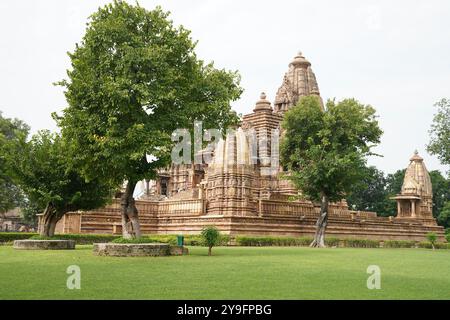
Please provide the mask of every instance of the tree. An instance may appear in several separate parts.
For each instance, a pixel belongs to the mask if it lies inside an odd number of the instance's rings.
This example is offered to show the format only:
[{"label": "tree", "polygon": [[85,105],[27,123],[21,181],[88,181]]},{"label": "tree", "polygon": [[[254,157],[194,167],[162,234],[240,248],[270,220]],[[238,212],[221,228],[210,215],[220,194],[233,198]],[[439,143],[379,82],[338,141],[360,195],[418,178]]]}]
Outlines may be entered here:
[{"label": "tree", "polygon": [[87,182],[68,163],[67,155],[68,145],[59,135],[42,130],[27,143],[24,136],[18,143],[9,145],[10,151],[7,160],[9,170],[15,181],[21,188],[34,207],[44,210],[40,235],[50,237],[54,235],[56,224],[66,213],[79,210],[90,210],[105,205],[111,197],[111,187],[107,184],[98,179]]},{"label": "tree", "polygon": [[446,202],[450,202],[450,180],[445,178],[439,170],[434,170],[429,172],[432,184],[433,196],[433,207],[432,209],[434,218],[438,218]]},{"label": "tree", "polygon": [[437,218],[438,224],[446,228],[450,228],[450,201],[447,201],[443,206]]},{"label": "tree", "polygon": [[300,100],[299,104],[286,113],[282,125],[285,130],[281,145],[281,156],[283,164],[289,171],[287,177],[309,200],[321,202],[320,214],[316,226],[316,232],[311,247],[325,247],[324,239],[328,218],[328,202],[342,200],[351,190],[353,185],[364,178],[366,162],[365,157],[371,154],[370,150],[373,144],[379,143],[382,132],[376,119],[375,111],[372,107],[364,105],[353,99],[347,99],[337,103],[329,99],[323,112],[318,97],[310,96]]},{"label": "tree", "polygon": [[[167,166],[170,162],[170,151],[173,145],[171,135],[174,130],[180,128],[193,128],[193,119],[203,121],[203,127],[223,129],[239,120],[237,116],[231,109],[230,101],[236,100],[241,93],[238,73],[215,69],[212,63],[206,64],[197,58],[194,51],[196,43],[190,38],[190,32],[182,27],[176,28],[161,8],[149,11],[137,5],[133,6],[123,1],[115,1],[99,9],[91,16],[83,39],[69,55],[72,62],[72,70],[68,71],[68,79],[58,83],[66,88],[65,94],[68,104],[61,117],[55,116],[65,138],[71,140],[73,161],[82,169],[83,175],[89,179],[101,176],[106,177],[116,183],[126,182],[126,188],[121,198],[123,234],[124,238],[140,237],[140,225],[133,195],[137,182],[144,179],[154,179],[159,168]],[[151,155],[154,160],[149,162],[147,155]]]},{"label": "tree", "polygon": [[427,150],[429,153],[437,156],[443,164],[450,165],[450,99],[443,99],[438,102],[434,105],[438,107],[438,111],[435,115],[433,121],[430,132],[431,137],[429,145],[427,146]]},{"label": "tree", "polygon": [[208,256],[212,256],[212,249],[213,247],[218,245],[220,241],[220,233],[218,229],[214,226],[208,226],[202,229],[201,235],[203,239],[204,244],[208,247]]},{"label": "tree", "polygon": [[372,166],[365,168],[364,176],[362,180],[355,184],[346,199],[350,208],[363,211],[371,211],[376,212],[380,216],[387,216],[395,214],[395,212],[391,212],[391,201],[388,196],[386,188],[386,178],[383,172]]},{"label": "tree", "polygon": [[30,127],[18,119],[12,119],[4,118],[0,111],[0,214],[2,214],[21,205],[24,200],[22,191],[11,179],[6,170],[6,158],[8,155],[8,150],[7,148],[8,144],[14,142],[22,136],[27,135]]}]

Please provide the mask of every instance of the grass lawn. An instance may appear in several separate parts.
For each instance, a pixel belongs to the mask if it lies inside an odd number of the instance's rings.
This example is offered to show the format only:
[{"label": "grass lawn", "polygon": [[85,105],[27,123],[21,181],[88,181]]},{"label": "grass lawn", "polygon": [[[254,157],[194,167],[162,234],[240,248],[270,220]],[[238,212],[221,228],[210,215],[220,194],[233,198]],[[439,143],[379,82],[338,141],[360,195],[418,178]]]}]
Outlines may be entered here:
[{"label": "grass lawn", "polygon": [[[97,257],[92,254],[92,246],[79,246],[73,251],[19,251],[7,246],[0,246],[0,299],[450,299],[450,250],[404,249],[354,249],[350,248],[328,249],[316,249],[296,247],[222,247],[213,249],[214,256],[208,257],[206,248],[191,247],[189,256],[178,257],[136,258]],[[66,289],[66,270],[69,265],[78,265],[81,269],[81,290]],[[381,290],[367,290],[366,281],[369,276],[366,272],[368,265],[378,265],[381,269]]]}]

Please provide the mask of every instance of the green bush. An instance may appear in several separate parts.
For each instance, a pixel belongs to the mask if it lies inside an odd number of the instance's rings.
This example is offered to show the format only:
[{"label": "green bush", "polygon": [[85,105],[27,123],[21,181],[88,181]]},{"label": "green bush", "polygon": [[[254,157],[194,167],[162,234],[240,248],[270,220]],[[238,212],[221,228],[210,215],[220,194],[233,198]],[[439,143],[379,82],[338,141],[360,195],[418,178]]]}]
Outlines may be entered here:
[{"label": "green bush", "polygon": [[135,239],[126,239],[121,237],[116,239],[115,238],[112,242],[111,240],[112,243],[127,244],[132,244],[149,243],[153,243],[155,242],[146,237],[143,237]]},{"label": "green bush", "polygon": [[221,236],[220,231],[214,226],[207,226],[202,229],[201,235],[203,244],[208,247],[208,256],[212,256],[212,248],[220,244],[220,240]]},{"label": "green bush", "polygon": [[330,237],[329,238],[325,237],[325,245],[329,247],[338,247],[340,243],[340,239],[336,238]]},{"label": "green bush", "polygon": [[358,239],[345,239],[344,241],[344,245],[345,247],[364,248],[377,248],[380,246],[380,242],[378,240]]},{"label": "green bush", "polygon": [[283,237],[263,237],[241,236],[236,236],[236,244],[240,246],[308,246],[312,242],[312,238],[305,238]]},{"label": "green bush", "polygon": [[58,235],[54,235],[56,236],[54,238],[62,240],[73,240],[78,244],[82,245],[84,244],[103,243],[110,242],[116,239],[120,238],[121,237],[117,235],[97,234],[62,234]]},{"label": "green bush", "polygon": [[[434,246],[435,249],[450,249],[450,244],[446,243],[442,243],[438,242],[439,243],[435,243]],[[427,241],[425,242],[420,242],[418,245],[419,249],[420,248],[432,249],[433,247],[431,243]]]},{"label": "green bush", "polygon": [[386,240],[388,241],[384,241],[384,245],[382,245],[386,248],[415,248],[416,243],[414,242],[416,241],[412,241],[394,240]]},{"label": "green bush", "polygon": [[17,240],[21,240],[28,239],[38,234],[34,233],[29,233],[9,232],[0,232],[0,243],[13,242],[11,241]]}]

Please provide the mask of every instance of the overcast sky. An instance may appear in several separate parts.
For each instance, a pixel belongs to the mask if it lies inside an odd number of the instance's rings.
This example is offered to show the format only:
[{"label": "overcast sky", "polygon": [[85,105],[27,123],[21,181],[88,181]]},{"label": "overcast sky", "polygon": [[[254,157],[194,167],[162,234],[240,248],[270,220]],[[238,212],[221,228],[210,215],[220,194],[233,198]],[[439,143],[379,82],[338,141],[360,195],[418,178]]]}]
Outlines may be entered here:
[{"label": "overcast sky", "polygon": [[[140,5],[150,10],[158,5],[171,12],[175,24],[181,24],[192,31],[193,38],[199,41],[197,52],[202,59],[215,62],[217,67],[240,71],[244,91],[241,99],[232,105],[240,113],[250,113],[261,92],[265,91],[272,102],[292,58],[301,50],[313,66],[323,99],[353,97],[376,108],[384,134],[381,145],[376,149],[385,157],[370,159],[370,163],[388,173],[406,167],[415,148],[423,156],[429,170],[437,169],[446,170],[436,158],[427,154],[425,148],[429,140],[429,130],[435,109],[432,104],[444,97],[450,97],[450,1],[310,1],[288,0],[257,1],[213,0],[208,1],[184,0],[162,1],[140,0]],[[83,35],[88,16],[108,1],[92,0],[0,0],[0,110],[8,117],[17,117],[28,123],[34,131],[41,129],[57,130],[50,113],[61,110],[66,104],[61,89],[51,84],[64,78],[69,62],[66,52],[71,51]]]}]

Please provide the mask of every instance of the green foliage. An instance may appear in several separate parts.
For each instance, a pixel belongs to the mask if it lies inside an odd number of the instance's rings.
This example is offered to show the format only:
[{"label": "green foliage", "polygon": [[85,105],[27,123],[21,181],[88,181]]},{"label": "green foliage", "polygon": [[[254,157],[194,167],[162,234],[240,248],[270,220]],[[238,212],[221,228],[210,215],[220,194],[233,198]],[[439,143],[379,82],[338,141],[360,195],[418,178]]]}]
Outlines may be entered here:
[{"label": "green foliage", "polygon": [[21,190],[13,180],[8,170],[7,159],[9,157],[10,149],[10,144],[15,143],[20,139],[28,134],[29,128],[25,123],[17,119],[11,119],[3,117],[0,110],[0,215],[14,208],[21,206],[24,200],[24,196]]},{"label": "green foliage", "polygon": [[54,210],[53,214],[59,217],[70,211],[89,210],[105,205],[111,199],[111,186],[97,179],[87,182],[79,174],[76,170],[68,165],[67,151],[69,147],[66,142],[58,135],[45,131],[41,131],[28,142],[23,138],[11,148],[7,160],[15,181],[21,188],[36,211],[42,210],[51,206]]},{"label": "green foliage", "polygon": [[446,179],[438,170],[434,170],[429,172],[432,184],[433,196],[433,217],[437,218],[439,224],[445,227],[449,226],[450,220],[445,218],[445,212],[440,220],[439,218],[443,211],[446,204],[446,202],[450,202],[450,179]]},{"label": "green foliage", "polygon": [[437,240],[437,235],[435,233],[431,232],[429,234],[428,232],[426,236],[427,238],[427,239],[430,243],[433,248],[434,248]]},{"label": "green foliage", "polygon": [[437,156],[443,164],[450,165],[450,99],[443,99],[438,102],[435,105],[438,109],[437,113],[434,116],[433,123],[431,127],[430,134],[431,137],[429,145],[427,146],[427,150],[429,153]]},{"label": "green foliage", "polygon": [[364,168],[364,178],[352,186],[352,189],[346,199],[351,209],[355,210],[376,212],[380,216],[388,216],[395,215],[396,211],[393,211],[392,204],[393,201],[389,199],[389,195],[386,188],[387,180],[383,172],[373,166]]},{"label": "green foliage", "polygon": [[[236,100],[242,92],[238,73],[215,69],[212,63],[206,64],[198,59],[194,51],[196,43],[190,38],[190,32],[182,27],[175,27],[168,18],[169,14],[158,7],[151,11],[137,5],[133,6],[123,1],[116,1],[98,9],[90,18],[85,35],[74,51],[69,54],[73,67],[68,72],[68,79],[58,83],[66,88],[65,94],[68,104],[61,117],[55,116],[64,136],[72,142],[70,153],[74,162],[83,169],[83,175],[91,179],[102,175],[118,183],[128,180],[134,183],[145,178],[155,178],[157,169],[169,165],[172,146],[171,135],[176,128],[193,129],[193,119],[202,120],[204,128],[224,128],[238,121],[237,115],[231,110],[230,101]],[[146,155],[152,155],[156,160],[148,162]]]},{"label": "green foliage", "polygon": [[416,244],[416,242],[414,241],[396,240],[386,240],[388,241],[384,241],[383,246],[385,248],[415,248]]},{"label": "green foliage", "polygon": [[308,246],[311,242],[313,238],[305,238],[283,237],[273,237],[265,236],[267,237],[245,236],[237,236],[235,239],[237,245],[242,246]]},{"label": "green foliage", "polygon": [[434,247],[431,242],[427,241],[425,242],[419,242],[418,245],[419,248],[433,249],[450,249],[450,244],[446,243],[436,243],[435,242]]},{"label": "green foliage", "polygon": [[201,235],[203,240],[203,244],[209,248],[210,249],[209,254],[211,254],[211,248],[220,244],[220,239],[221,235],[218,229],[214,226],[208,226],[204,227],[201,233]]},{"label": "green foliage", "polygon": [[394,173],[390,174],[387,175],[386,180],[386,187],[387,197],[389,200],[389,202],[387,202],[387,207],[386,211],[391,215],[395,216],[397,213],[397,204],[395,200],[390,200],[389,198],[395,196],[401,192],[401,189],[403,182],[406,170],[407,169],[401,169],[403,170],[398,170]]},{"label": "green foliage", "polygon": [[446,227],[450,227],[450,200],[446,202],[445,203],[437,219],[439,225]]},{"label": "green foliage", "polygon": [[344,246],[347,247],[369,248],[377,248],[380,246],[380,242],[378,240],[358,239],[345,239],[344,242]]},{"label": "green foliage", "polygon": [[340,102],[328,101],[324,112],[316,96],[303,97],[297,106],[286,112],[282,126],[286,130],[281,145],[281,155],[283,166],[289,170],[288,178],[311,200],[321,201],[324,194],[331,201],[338,201],[342,199],[352,190],[352,186],[364,178],[366,160],[365,156],[370,155],[371,145],[379,143],[382,132],[378,125],[375,114],[375,110],[370,106],[363,105],[353,99],[347,99]]},{"label": "green foliage", "polygon": [[38,234],[34,233],[30,233],[14,232],[0,232],[0,243],[10,242],[16,240],[23,240],[28,239]]},{"label": "green foliage", "polygon": [[339,240],[341,239],[331,237],[327,237],[326,239],[325,237],[325,242],[326,246],[331,247],[339,247],[341,241]]},{"label": "green foliage", "polygon": [[127,244],[132,244],[149,243],[154,243],[155,241],[145,237],[138,238],[128,239],[121,237],[116,239],[115,238],[112,242],[111,240],[112,243]]},{"label": "green foliage", "polygon": [[118,238],[120,236],[115,235],[101,234],[58,234],[51,238],[62,240],[73,240],[78,244],[83,245],[81,244],[86,244],[101,243],[110,242]]}]

